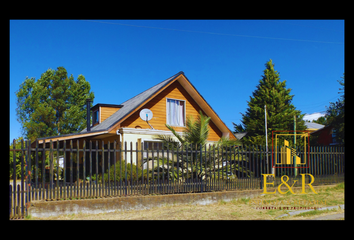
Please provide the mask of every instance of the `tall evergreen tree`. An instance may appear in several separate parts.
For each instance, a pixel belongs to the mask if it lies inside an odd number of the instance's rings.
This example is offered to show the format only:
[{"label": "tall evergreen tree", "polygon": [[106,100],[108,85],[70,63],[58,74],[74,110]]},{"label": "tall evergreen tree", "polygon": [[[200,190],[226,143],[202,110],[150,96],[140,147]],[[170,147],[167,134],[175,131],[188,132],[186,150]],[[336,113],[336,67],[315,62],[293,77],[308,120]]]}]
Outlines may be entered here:
[{"label": "tall evergreen tree", "polygon": [[32,141],[39,137],[52,136],[71,133],[79,131],[85,128],[86,124],[86,99],[89,98],[92,102],[94,98],[94,93],[90,91],[90,84],[85,79],[84,75],[79,75],[76,82],[71,74],[68,78],[67,70],[63,67],[58,67],[56,70],[50,69],[43,73],[37,82],[34,78],[26,78],[16,93],[17,99],[17,112],[18,120],[22,126],[22,134]]},{"label": "tall evergreen tree", "polygon": [[271,146],[272,142],[272,130],[294,130],[294,116],[296,116],[296,130],[305,130],[306,128],[302,119],[304,115],[298,109],[297,111],[291,102],[294,96],[290,94],[291,89],[286,89],[286,81],[280,81],[279,73],[274,68],[271,58],[265,65],[266,68],[258,85],[250,97],[250,101],[248,101],[248,107],[245,114],[241,113],[242,117],[241,124],[235,124],[234,122],[235,133],[243,131],[247,132],[247,135],[242,139],[245,144],[265,145],[265,120],[264,107],[266,104],[267,114],[268,145]]}]

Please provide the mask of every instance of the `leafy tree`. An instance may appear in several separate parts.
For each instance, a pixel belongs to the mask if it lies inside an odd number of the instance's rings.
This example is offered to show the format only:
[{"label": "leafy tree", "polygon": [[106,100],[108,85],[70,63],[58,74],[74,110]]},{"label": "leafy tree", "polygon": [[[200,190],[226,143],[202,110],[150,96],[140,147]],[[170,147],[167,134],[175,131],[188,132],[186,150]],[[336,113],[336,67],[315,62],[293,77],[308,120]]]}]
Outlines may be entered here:
[{"label": "leafy tree", "polygon": [[[28,169],[29,165],[26,162],[26,153],[23,151],[10,151],[16,149],[16,150],[23,149],[27,149],[26,141],[24,141],[23,137],[20,137],[10,144],[9,161],[9,175],[12,180],[14,176],[18,179],[21,179],[21,175],[22,171],[26,176],[26,166],[28,170],[32,172],[31,178],[33,182],[35,178],[35,171],[38,176],[39,181],[42,181],[43,174],[42,171],[43,152],[41,151],[38,152],[37,161],[37,167],[36,165],[36,159],[34,154],[30,154],[31,168],[32,169]],[[61,175],[63,171],[62,167],[58,167],[59,172],[57,174],[57,168],[58,164],[57,159],[58,154],[55,150],[53,153],[53,171],[54,175]],[[45,151],[44,163],[45,167],[50,167],[50,151]],[[14,167],[13,168],[14,154],[15,156],[15,171],[16,175],[14,175]],[[44,181],[49,181],[48,176]],[[23,166],[21,162],[23,158]],[[15,148],[14,147],[15,144]]]},{"label": "leafy tree", "polygon": [[[200,110],[198,117],[195,121],[192,116],[187,116],[186,127],[184,130],[182,135],[176,132],[173,127],[172,127],[165,123],[166,126],[173,134],[178,140],[180,144],[178,144],[172,136],[159,135],[155,138],[164,142],[164,146],[167,148],[171,148],[171,146],[178,146],[182,147],[185,145],[192,145],[194,150],[200,148],[197,146],[202,145],[203,147],[206,143],[209,135],[209,122],[211,118],[203,115],[203,114]],[[241,142],[223,137],[216,143],[223,146],[240,145]]]},{"label": "leafy tree", "polygon": [[245,114],[241,113],[242,117],[241,124],[234,124],[234,131],[235,133],[247,131],[248,132],[247,136],[243,137],[244,144],[248,145],[252,144],[257,145],[265,145],[265,124],[264,105],[266,105],[267,115],[268,139],[268,145],[271,146],[272,136],[272,130],[294,130],[294,116],[296,116],[296,130],[305,130],[306,128],[302,119],[304,115],[298,109],[297,111],[291,102],[294,96],[290,94],[291,89],[287,89],[285,80],[281,82],[278,71],[274,70],[274,65],[271,59],[265,65],[264,75],[263,76],[248,102],[248,107]]},{"label": "leafy tree", "polygon": [[[165,147],[171,150],[171,146],[174,150],[179,148],[179,160],[171,161],[169,168],[173,171],[170,171],[170,178],[177,180],[181,180],[183,175],[184,179],[192,177],[195,179],[210,179],[214,177],[211,173],[217,172],[220,175],[224,176],[223,179],[227,179],[227,169],[222,165],[226,160],[226,155],[235,160],[246,161],[246,156],[234,155],[230,153],[233,152],[235,145],[240,145],[239,141],[222,137],[218,142],[217,145],[209,146],[209,149],[206,145],[209,133],[209,125],[210,117],[204,116],[200,110],[197,120],[194,120],[192,116],[187,116],[186,127],[182,134],[177,133],[172,127],[166,124],[166,126],[180,142],[177,142],[173,137],[162,135],[158,135],[155,139],[163,141]],[[239,167],[238,163],[233,163],[229,165],[228,170],[246,172],[248,171],[243,168]],[[202,152],[198,150],[203,149]]]},{"label": "leafy tree", "polygon": [[326,116],[322,116],[320,117],[316,120],[313,120],[312,122],[324,125],[327,125],[327,117]]},{"label": "leafy tree", "polygon": [[339,88],[339,90],[343,90],[343,92],[337,92],[339,93],[343,93],[340,97],[335,103],[331,102],[330,103],[329,107],[327,107],[326,116],[328,125],[332,125],[336,131],[336,142],[340,144],[344,144],[344,119],[345,99],[344,95],[345,81],[345,76],[343,73],[343,76],[341,80],[337,80],[342,87],[343,88]]},{"label": "leafy tree", "polygon": [[[9,154],[9,171],[10,179],[13,179],[14,175],[13,162],[13,155],[15,155],[15,166],[16,164],[15,172],[16,178],[20,178],[21,176],[21,152],[19,151],[10,151]],[[20,149],[21,147],[21,141],[24,138],[20,137],[15,141],[15,149]],[[14,144],[12,142],[10,145],[10,150],[13,149]],[[25,170],[25,162],[24,165],[22,169],[23,173]]]},{"label": "leafy tree", "polygon": [[[165,124],[168,129],[172,132],[174,136],[178,139],[182,146],[186,144],[191,144],[195,146],[200,144],[203,145],[205,144],[209,135],[209,122],[211,118],[203,115],[201,111],[200,110],[197,120],[194,120],[192,116],[187,116],[186,124],[186,128],[184,130],[182,135],[176,132],[173,127],[172,127],[167,124]],[[155,138],[161,140],[167,145],[165,146],[170,146],[176,143],[174,139],[168,136],[160,135],[159,135]]]},{"label": "leafy tree", "polygon": [[90,91],[90,84],[85,79],[84,75],[79,75],[75,82],[73,75],[68,76],[66,69],[63,67],[58,67],[56,70],[50,69],[43,73],[37,81],[33,78],[26,78],[16,93],[17,99],[17,112],[18,120],[22,126],[22,134],[32,141],[40,137],[52,136],[77,132],[85,128],[86,124],[86,99],[89,98],[92,102],[94,98],[94,93]]}]

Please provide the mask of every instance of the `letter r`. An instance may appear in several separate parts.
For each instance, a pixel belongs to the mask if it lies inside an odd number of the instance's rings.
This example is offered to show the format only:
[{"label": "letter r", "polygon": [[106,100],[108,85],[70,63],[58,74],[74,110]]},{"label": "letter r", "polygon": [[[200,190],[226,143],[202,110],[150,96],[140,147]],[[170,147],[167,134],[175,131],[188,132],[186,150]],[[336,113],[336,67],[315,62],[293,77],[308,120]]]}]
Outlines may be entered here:
[{"label": "letter r", "polygon": [[314,193],[317,194],[317,192],[316,192],[311,184],[313,183],[315,179],[314,179],[313,175],[309,174],[301,174],[302,178],[302,192],[300,193],[305,194],[305,184],[306,186],[305,181],[305,175],[309,175],[311,178],[311,182],[308,184],[306,185],[310,185],[309,186]]}]

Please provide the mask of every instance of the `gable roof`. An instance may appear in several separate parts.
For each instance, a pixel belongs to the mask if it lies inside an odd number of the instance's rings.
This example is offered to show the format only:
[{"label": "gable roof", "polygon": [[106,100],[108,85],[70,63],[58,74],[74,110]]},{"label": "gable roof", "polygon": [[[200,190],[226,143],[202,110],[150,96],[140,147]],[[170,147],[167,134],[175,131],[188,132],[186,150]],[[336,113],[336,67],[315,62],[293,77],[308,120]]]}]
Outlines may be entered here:
[{"label": "gable roof", "polygon": [[[117,111],[101,123],[91,128],[91,131],[102,131],[107,130],[119,122],[138,107],[147,100],[151,97],[157,92],[163,88],[181,74],[185,74],[181,71],[169,78],[156,85],[141,93],[126,101],[121,104],[119,104],[123,107]],[[86,132],[88,132],[87,131],[86,127],[85,129],[81,131],[81,133]]]}]

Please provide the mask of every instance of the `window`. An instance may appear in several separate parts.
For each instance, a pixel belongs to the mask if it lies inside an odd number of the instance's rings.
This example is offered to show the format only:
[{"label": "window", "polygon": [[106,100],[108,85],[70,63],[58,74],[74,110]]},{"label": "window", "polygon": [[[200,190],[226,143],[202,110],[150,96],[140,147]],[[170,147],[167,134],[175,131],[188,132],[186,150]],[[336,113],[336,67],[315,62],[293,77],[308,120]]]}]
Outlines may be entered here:
[{"label": "window", "polygon": [[93,124],[99,123],[99,111],[97,110],[98,111],[94,111],[93,114],[93,121],[92,119]]},{"label": "window", "polygon": [[150,150],[154,149],[155,150],[162,150],[162,142],[152,141],[144,141],[144,150],[148,150],[146,149]]},{"label": "window", "polygon": [[336,143],[336,131],[334,128],[332,131],[332,143]]},{"label": "window", "polygon": [[178,100],[172,99],[167,99],[167,124],[173,126],[185,126],[185,101]]}]

